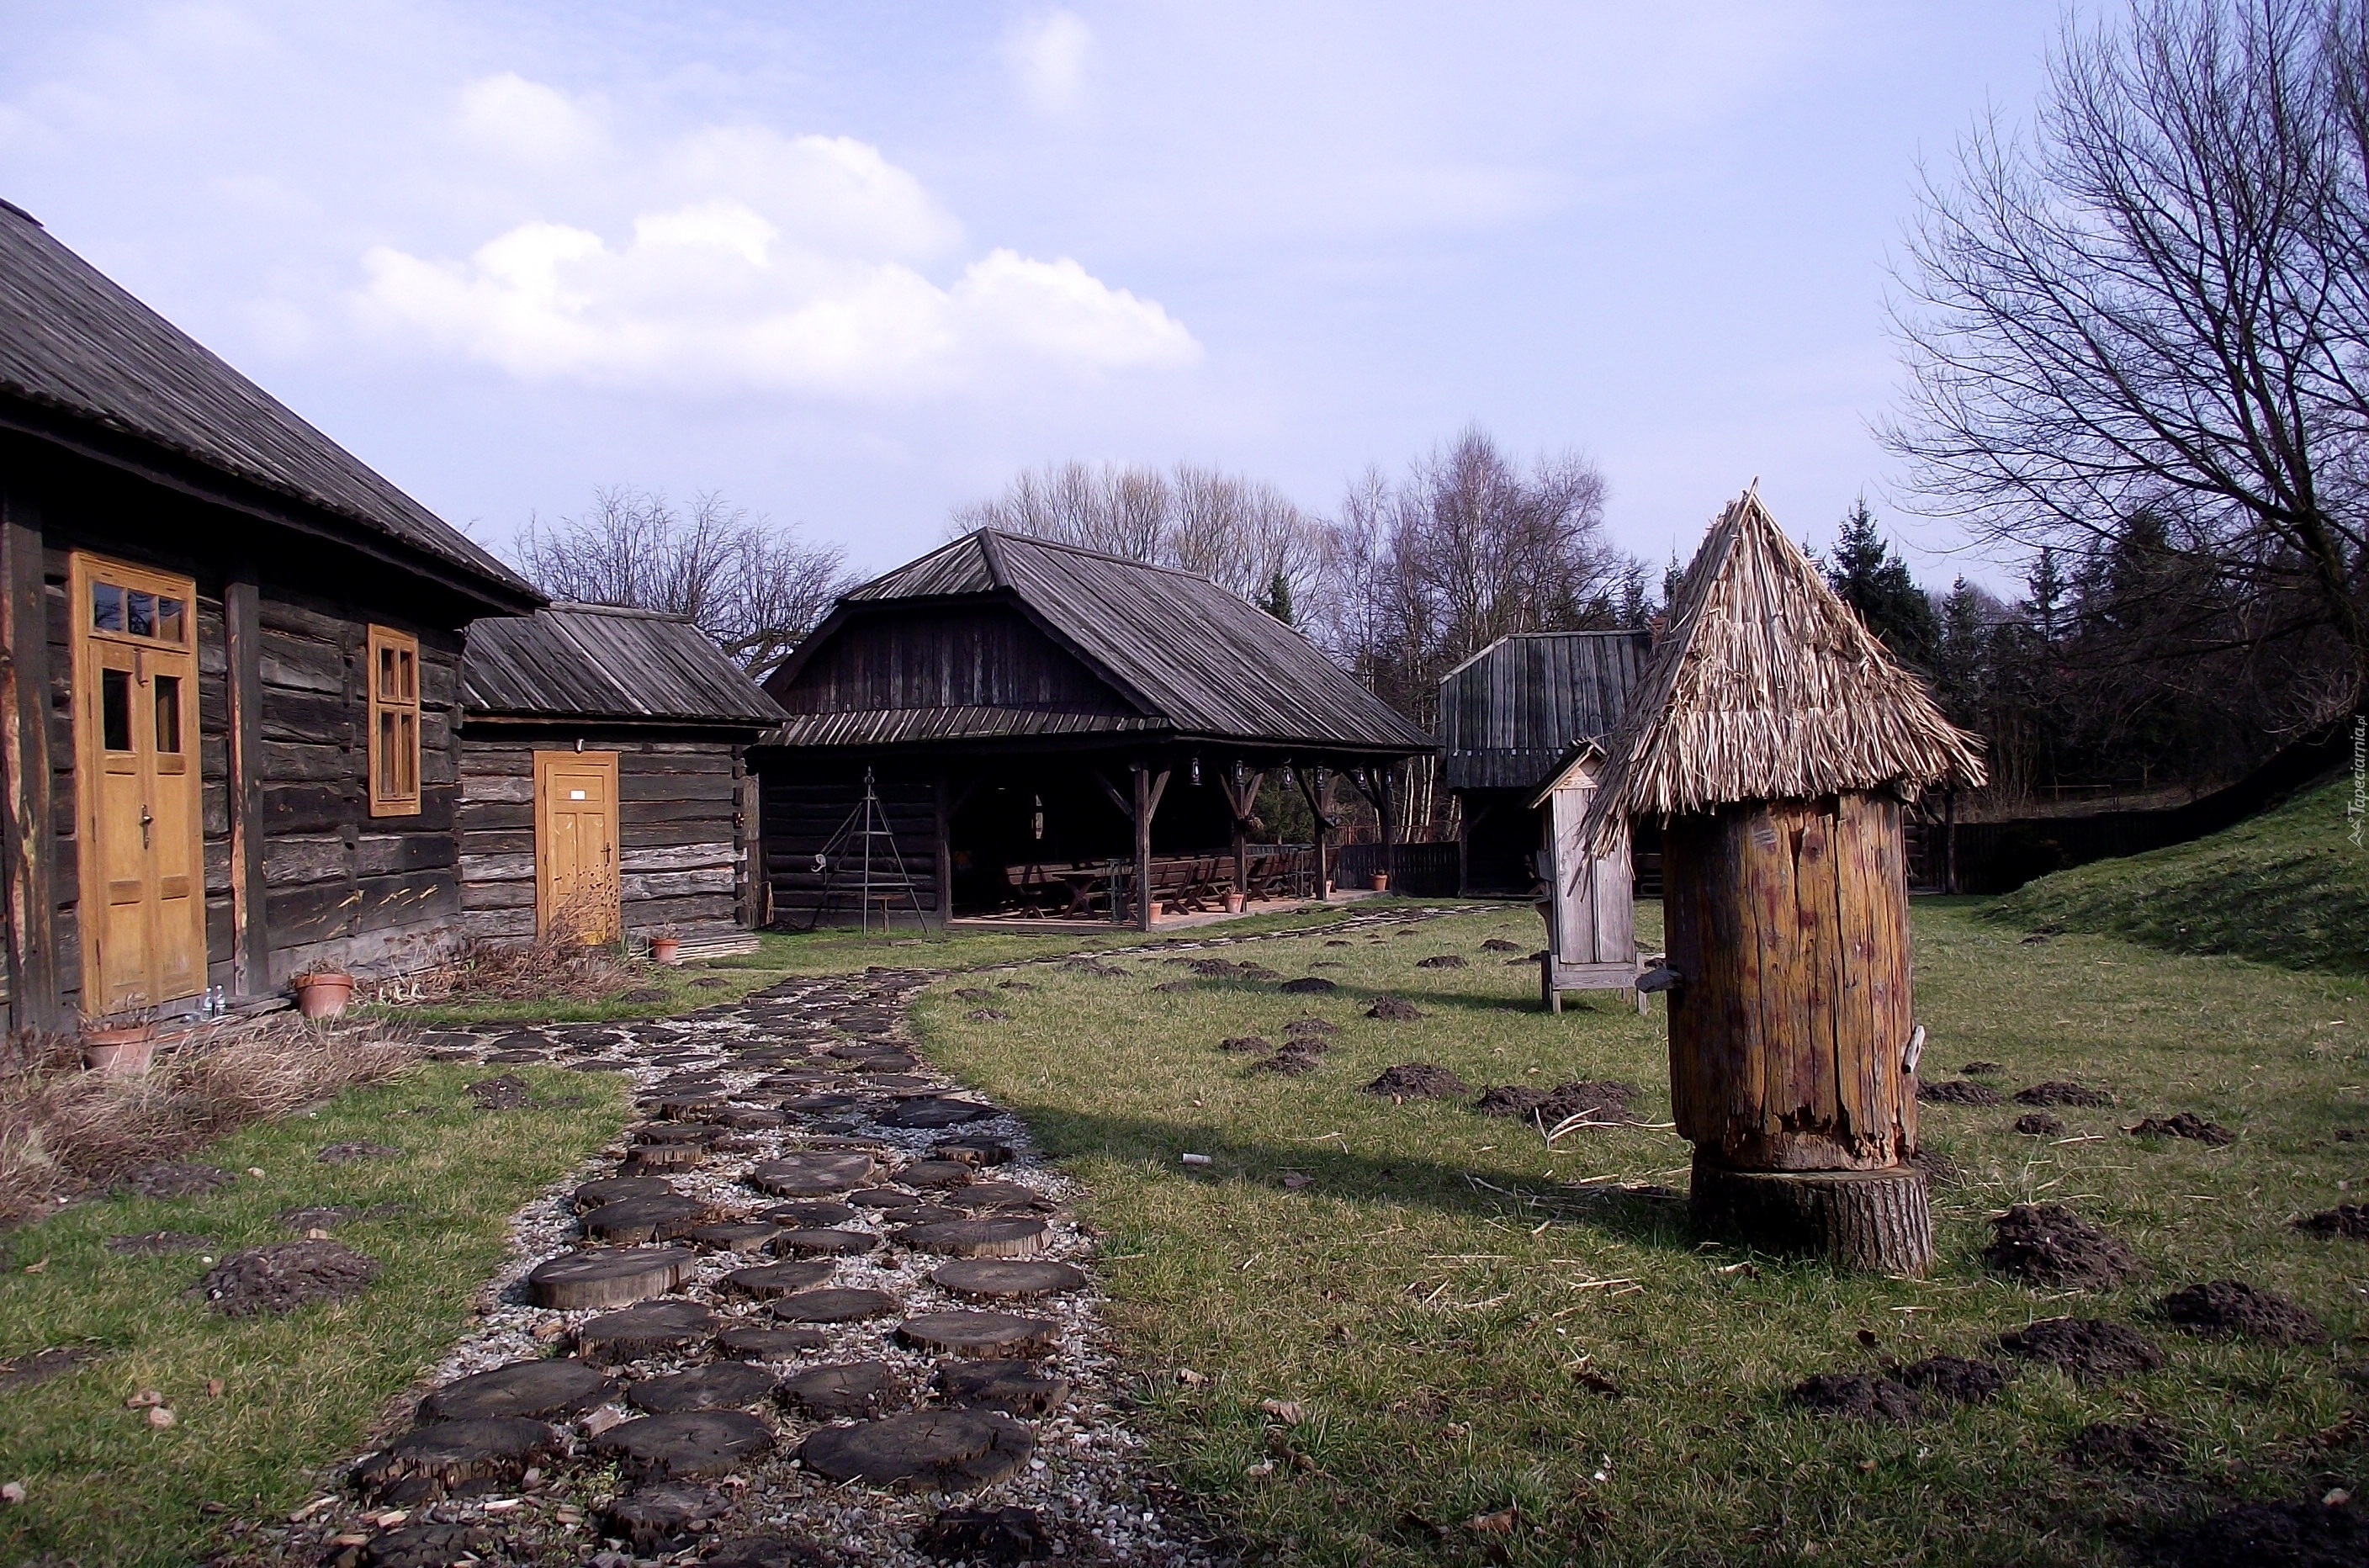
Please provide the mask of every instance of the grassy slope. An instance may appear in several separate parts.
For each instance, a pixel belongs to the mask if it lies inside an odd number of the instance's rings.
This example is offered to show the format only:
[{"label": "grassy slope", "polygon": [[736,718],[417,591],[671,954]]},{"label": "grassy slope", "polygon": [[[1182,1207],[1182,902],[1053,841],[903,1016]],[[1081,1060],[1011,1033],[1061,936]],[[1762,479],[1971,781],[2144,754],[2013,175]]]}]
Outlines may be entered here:
[{"label": "grassy slope", "polygon": [[2237,955],[2283,966],[2369,973],[2369,850],[2352,840],[2346,814],[2352,781],[2343,774],[2276,808],[2206,839],[2134,856],[2094,863],[2038,879],[1994,906],[1996,917],[2023,929],[2040,926],[2117,934],[2174,952]]},{"label": "grassy slope", "polygon": [[[0,1278],[0,1355],[16,1356],[47,1345],[90,1343],[107,1355],[63,1379],[0,1391],[0,1478],[27,1483],[28,1503],[0,1511],[0,1562],[23,1562],[49,1551],[90,1564],[180,1564],[198,1559],[222,1520],[200,1510],[205,1502],[227,1506],[226,1517],[282,1516],[305,1495],[315,1469],[357,1447],[385,1402],[420,1376],[464,1330],[475,1294],[503,1254],[509,1214],[568,1172],[621,1125],[625,1106],[619,1080],[543,1069],[519,1069],[549,1098],[583,1097],[579,1106],[478,1113],[459,1092],[482,1068],[425,1067],[383,1085],[345,1093],[315,1112],[244,1128],[197,1156],[231,1171],[263,1170],[216,1194],[169,1200],[117,1197],[77,1205],[7,1236],[13,1264]],[[383,1262],[381,1277],[360,1297],[274,1318],[226,1319],[180,1296],[205,1272],[198,1255],[123,1258],[102,1249],[103,1237],[170,1229],[211,1235],[230,1249],[292,1238],[272,1218],[289,1206],[401,1203],[401,1212],[341,1227],[338,1237]],[[350,1139],[401,1147],[406,1157],[325,1166],[314,1158],[322,1146]],[[143,1387],[165,1393],[179,1425],[154,1432],[121,1402]],[[220,1398],[205,1393],[208,1378],[224,1380]]]},{"label": "grassy slope", "polygon": [[[2062,1112],[2075,1142],[2024,1139],[2009,1130],[2019,1108],[1926,1107],[1925,1138],[1967,1168],[1968,1185],[1937,1195],[1940,1263],[1928,1282],[1855,1277],[1695,1243],[1670,1206],[1587,1194],[1603,1177],[1684,1185],[1685,1146],[1658,1131],[1577,1132],[1550,1154],[1534,1135],[1451,1104],[1393,1105],[1355,1089],[1393,1061],[1447,1063],[1473,1083],[1620,1076],[1642,1086],[1646,1119],[1667,1118],[1663,1024],[1601,999],[1554,1020],[1535,1010],[1535,972],[1477,951],[1484,936],[1536,941],[1528,911],[1464,918],[1382,942],[1275,944],[1255,956],[1288,975],[1328,957],[1345,992],[1322,999],[1215,983],[1183,997],[1149,990],[1181,970],[1145,961],[1127,980],[1055,973],[1009,1002],[1010,1022],[974,1022],[941,985],[921,1005],[931,1056],[1016,1107],[1091,1192],[1086,1213],[1104,1231],[1110,1319],[1148,1382],[1149,1419],[1163,1457],[1253,1538],[1255,1555],[1311,1563],[1780,1562],[2075,1563],[2098,1561],[2126,1530],[2239,1496],[2295,1496],[2330,1474],[2369,1482],[2361,1432],[2320,1441],[2360,1400],[2337,1371],[2349,1356],[2203,1343],[2158,1329],[2168,1369],[2096,1389],[2026,1372],[1999,1402],[1903,1429],[1839,1423],[1787,1410],[1781,1396],[1802,1376],[1944,1350],[1966,1355],[2031,1318],[2077,1309],[2135,1322],[2162,1288],[2239,1275],[2320,1310],[2337,1340],[2369,1330],[2361,1299],[2369,1249],[2300,1236],[2287,1221],[2340,1199],[2337,1182],[2363,1173],[2331,1129],[2369,1123],[2362,1062],[2369,987],[2220,959],[2176,958],[2093,936],[2026,945],[1958,905],[1918,907],[1918,1000],[1935,1072],[1980,1057],[2006,1063],[2008,1086],[2069,1076],[2112,1089],[2117,1109]],[[2130,1240],[2157,1269],[2156,1286],[2067,1303],[1987,1277],[1978,1265],[1986,1215],[2017,1199],[2062,1199]],[[2168,1483],[2071,1471],[2054,1457],[2080,1424],[2137,1412],[2167,1420],[2188,1446],[2189,1478]],[[1345,1026],[1322,1071],[1299,1082],[1253,1074],[1216,1042],[1312,1012]],[[2186,1107],[2240,1129],[2231,1150],[2138,1142],[2116,1124]],[[1414,999],[1431,1016],[1393,1025],[1361,1017],[1381,990]],[[1267,1398],[1302,1402],[1310,1417],[1287,1432],[1257,1408]],[[1516,1503],[1517,1532],[1489,1536],[1463,1522]],[[1462,952],[1467,970],[1414,969],[1416,956]],[[1610,1398],[1573,1377],[1583,1366],[1619,1387]],[[1179,1166],[1185,1150],[1216,1157],[1205,1174]],[[1305,1193],[1282,1188],[1287,1169],[1316,1178]]]}]

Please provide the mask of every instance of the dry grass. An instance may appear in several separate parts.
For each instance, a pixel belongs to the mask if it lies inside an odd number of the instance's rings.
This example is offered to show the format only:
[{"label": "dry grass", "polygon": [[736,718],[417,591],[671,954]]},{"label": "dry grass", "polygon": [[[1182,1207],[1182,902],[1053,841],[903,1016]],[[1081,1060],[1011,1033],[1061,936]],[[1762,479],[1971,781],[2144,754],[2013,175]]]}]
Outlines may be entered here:
[{"label": "dry grass", "polygon": [[635,974],[609,946],[557,938],[530,943],[475,940],[465,944],[450,961],[422,971],[377,982],[367,989],[364,1001],[392,1006],[461,1004],[482,1001],[579,1001],[598,999],[628,984]]},{"label": "dry grass", "polygon": [[1668,631],[1608,750],[1608,765],[1586,824],[1589,839],[1625,816],[1690,813],[1745,799],[1804,799],[1904,782],[1919,787],[1948,777],[1973,785],[1985,777],[1976,741],[1947,722],[1917,676],[1898,666],[1767,512],[1755,489],[1730,505],[1711,530],[1674,598]]},{"label": "dry grass", "polygon": [[0,1066],[0,1223],[18,1219],[68,1194],[109,1181],[140,1164],[182,1153],[253,1120],[287,1114],[348,1088],[388,1079],[414,1060],[418,1052],[371,1025],[318,1027],[288,1013],[259,1020],[208,1025],[160,1050],[147,1074],[103,1075],[83,1070],[78,1044],[67,1036],[34,1036],[12,1038]]}]

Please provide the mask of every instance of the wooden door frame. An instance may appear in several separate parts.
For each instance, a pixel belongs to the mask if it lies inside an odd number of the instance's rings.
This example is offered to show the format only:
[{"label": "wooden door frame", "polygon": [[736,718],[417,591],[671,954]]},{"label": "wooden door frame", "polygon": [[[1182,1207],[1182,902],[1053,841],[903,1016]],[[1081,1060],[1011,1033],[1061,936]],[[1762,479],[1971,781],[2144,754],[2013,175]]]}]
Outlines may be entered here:
[{"label": "wooden door frame", "polygon": [[[196,881],[189,902],[193,931],[182,933],[194,942],[199,995],[210,970],[204,908],[203,745],[200,720],[198,599],[194,578],[79,549],[69,554],[67,592],[77,843],[77,923],[82,965],[79,988],[84,1013],[107,1013],[100,941],[108,891],[104,855],[99,852],[98,823],[104,761],[98,682],[92,650],[101,637],[89,624],[90,587],[95,578],[182,601],[188,635],[177,657],[188,659],[182,724],[186,784],[193,798],[189,813],[191,873]],[[169,647],[127,638],[125,643],[139,649]],[[147,997],[149,1006],[181,1000],[177,997]]]},{"label": "wooden door frame", "polygon": [[622,891],[622,802],[619,791],[619,752],[613,750],[536,750],[532,751],[532,828],[535,893],[535,938],[539,943],[548,935],[555,910],[548,844],[548,779],[553,767],[590,765],[605,769],[609,778],[608,812],[611,846],[616,870],[612,879],[619,892],[614,925],[617,939],[624,935]]}]

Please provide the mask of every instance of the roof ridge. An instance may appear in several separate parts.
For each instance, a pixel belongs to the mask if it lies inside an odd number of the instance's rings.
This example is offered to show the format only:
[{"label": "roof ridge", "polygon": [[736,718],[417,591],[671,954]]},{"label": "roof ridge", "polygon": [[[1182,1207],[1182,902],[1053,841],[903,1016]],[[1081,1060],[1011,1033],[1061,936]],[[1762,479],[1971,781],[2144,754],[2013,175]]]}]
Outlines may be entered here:
[{"label": "roof ridge", "polygon": [[1106,551],[1103,551],[1064,541],[1002,529],[982,527],[965,537],[991,536],[996,540],[1018,543],[1032,546],[1060,551],[1124,566],[1168,573],[1222,588],[1204,573]]},{"label": "roof ridge", "polygon": [[638,606],[619,605],[596,601],[555,601],[543,607],[538,612],[588,613],[644,618],[674,622],[695,626],[695,619],[689,614]]}]

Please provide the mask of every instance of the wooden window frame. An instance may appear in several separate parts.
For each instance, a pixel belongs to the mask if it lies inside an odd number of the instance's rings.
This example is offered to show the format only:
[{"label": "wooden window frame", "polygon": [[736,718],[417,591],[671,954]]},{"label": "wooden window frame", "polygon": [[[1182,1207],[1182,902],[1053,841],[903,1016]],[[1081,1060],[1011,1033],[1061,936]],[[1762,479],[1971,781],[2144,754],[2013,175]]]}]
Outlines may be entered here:
[{"label": "wooden window frame", "polygon": [[[419,642],[415,635],[374,624],[368,626],[366,680],[368,698],[367,767],[370,815],[374,818],[419,815],[421,808],[421,706],[419,697]],[[386,720],[393,719],[399,773],[394,788],[385,787]],[[397,679],[391,686],[382,681],[383,655],[393,653]],[[400,673],[407,667],[409,679],[406,691]]]}]

